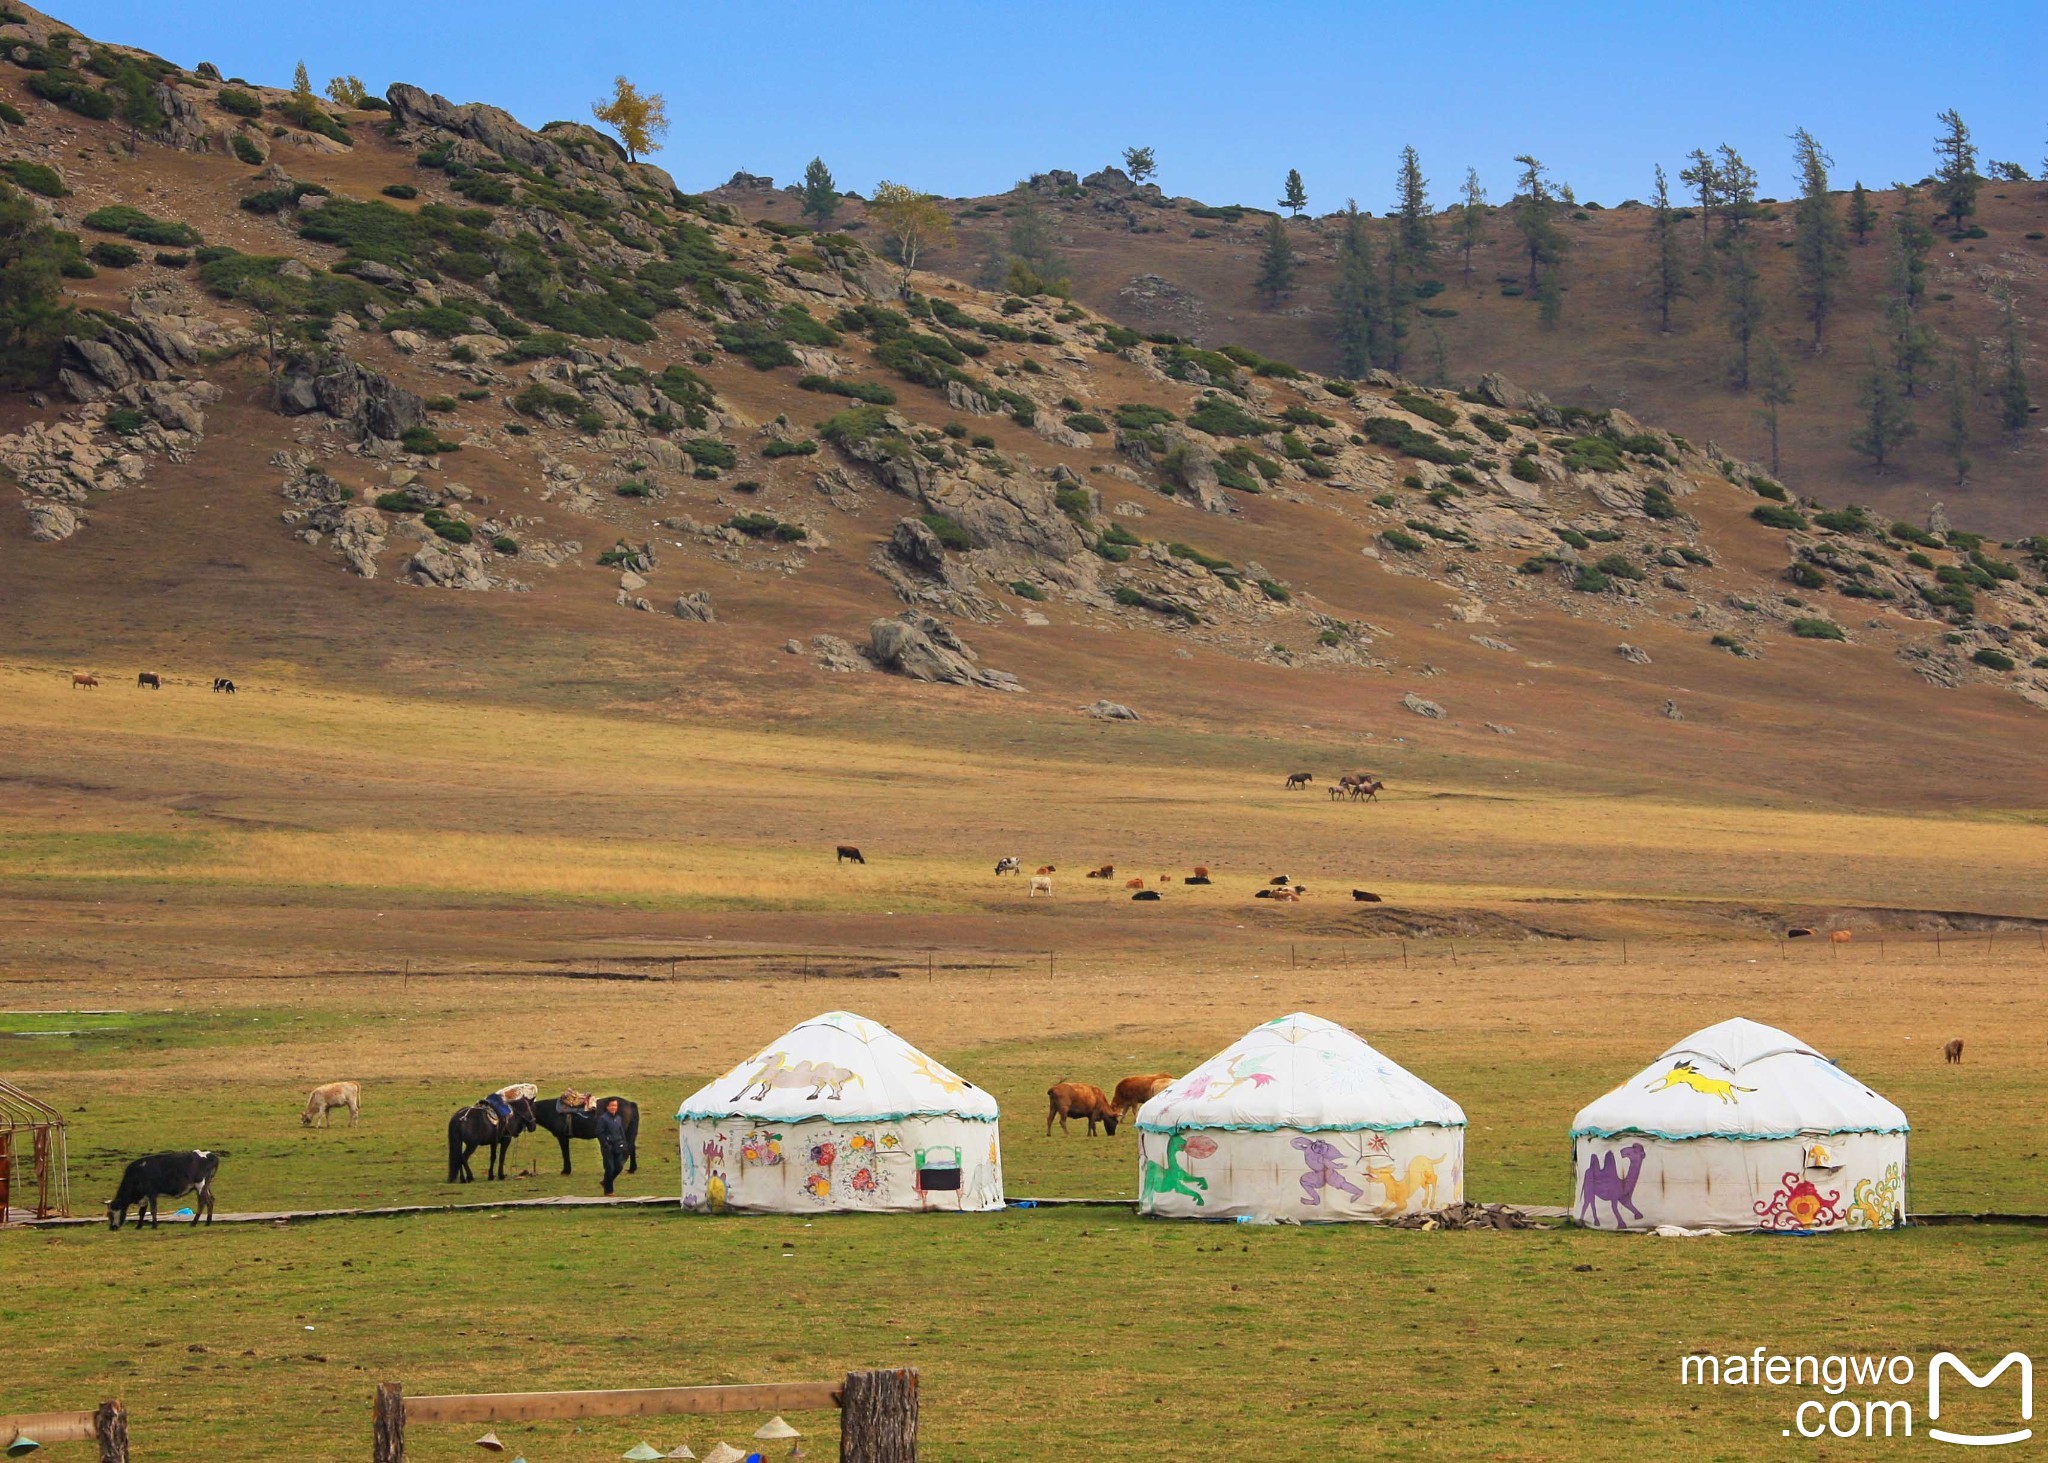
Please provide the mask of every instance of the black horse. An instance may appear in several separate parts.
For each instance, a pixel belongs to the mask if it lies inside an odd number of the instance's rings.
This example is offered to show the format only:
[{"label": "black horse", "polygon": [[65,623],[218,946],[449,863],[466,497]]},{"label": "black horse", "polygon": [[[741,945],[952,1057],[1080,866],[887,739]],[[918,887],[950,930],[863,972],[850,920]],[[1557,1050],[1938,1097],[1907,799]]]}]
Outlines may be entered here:
[{"label": "black horse", "polygon": [[611,1101],[618,1101],[626,1135],[629,1173],[637,1173],[637,1134],[640,1113],[636,1102],[621,1097],[606,1097],[598,1100],[594,1109],[563,1108],[559,1098],[545,1099],[533,1105],[537,1126],[553,1133],[561,1146],[564,1176],[571,1175],[570,1139],[595,1139],[597,1114]]},{"label": "black horse", "polygon": [[511,1116],[503,1119],[488,1103],[481,1102],[464,1107],[451,1116],[448,1127],[448,1182],[472,1182],[474,1177],[469,1162],[471,1155],[479,1148],[488,1148],[487,1178],[495,1180],[506,1178],[506,1159],[514,1138],[537,1127],[535,1107],[531,1100],[521,1097],[510,1101]]}]

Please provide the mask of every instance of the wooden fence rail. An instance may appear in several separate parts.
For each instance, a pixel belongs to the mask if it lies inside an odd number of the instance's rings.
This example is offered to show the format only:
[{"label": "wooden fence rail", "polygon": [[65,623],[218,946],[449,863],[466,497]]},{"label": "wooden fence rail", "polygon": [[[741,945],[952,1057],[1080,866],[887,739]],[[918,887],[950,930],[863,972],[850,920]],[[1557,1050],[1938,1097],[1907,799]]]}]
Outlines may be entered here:
[{"label": "wooden fence rail", "polygon": [[97,1442],[101,1463],[128,1463],[127,1418],[124,1406],[118,1399],[101,1403],[97,1409],[89,1411],[64,1411],[0,1416],[0,1450],[28,1440],[38,1446],[67,1442]]},{"label": "wooden fence rail", "polygon": [[405,1396],[401,1383],[380,1383],[373,1404],[373,1463],[405,1463],[407,1425],[574,1420],[601,1417],[639,1417],[842,1409],[841,1463],[915,1463],[918,1413],[918,1373],[913,1369],[849,1373],[843,1382],[800,1382],[554,1392]]}]

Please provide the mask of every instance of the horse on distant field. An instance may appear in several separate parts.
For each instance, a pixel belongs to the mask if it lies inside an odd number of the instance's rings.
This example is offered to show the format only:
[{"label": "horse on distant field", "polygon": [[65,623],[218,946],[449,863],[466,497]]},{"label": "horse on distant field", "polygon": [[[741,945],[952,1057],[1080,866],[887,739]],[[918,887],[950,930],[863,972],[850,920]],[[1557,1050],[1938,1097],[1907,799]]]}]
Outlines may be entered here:
[{"label": "horse on distant field", "polygon": [[497,1180],[505,1178],[506,1161],[513,1138],[537,1127],[535,1105],[524,1097],[509,1102],[510,1117],[501,1117],[496,1108],[486,1102],[475,1103],[457,1110],[451,1117],[448,1127],[448,1182],[471,1182],[474,1178],[469,1159],[480,1148],[488,1148],[487,1178]]}]

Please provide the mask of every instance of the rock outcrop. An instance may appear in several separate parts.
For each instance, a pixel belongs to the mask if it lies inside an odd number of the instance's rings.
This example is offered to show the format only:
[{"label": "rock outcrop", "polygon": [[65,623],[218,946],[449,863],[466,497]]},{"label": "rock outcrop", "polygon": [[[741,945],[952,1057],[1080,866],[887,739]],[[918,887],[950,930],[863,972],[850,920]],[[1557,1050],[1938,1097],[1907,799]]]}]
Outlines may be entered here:
[{"label": "rock outcrop", "polygon": [[1021,692],[1024,688],[1014,675],[978,665],[975,653],[943,622],[916,611],[907,611],[894,619],[877,620],[871,625],[868,658],[882,669],[916,680]]},{"label": "rock outcrop", "polygon": [[277,408],[287,416],[321,412],[343,423],[356,439],[398,440],[409,429],[426,424],[427,417],[424,399],[384,376],[346,358],[297,355],[286,361],[277,384]]}]

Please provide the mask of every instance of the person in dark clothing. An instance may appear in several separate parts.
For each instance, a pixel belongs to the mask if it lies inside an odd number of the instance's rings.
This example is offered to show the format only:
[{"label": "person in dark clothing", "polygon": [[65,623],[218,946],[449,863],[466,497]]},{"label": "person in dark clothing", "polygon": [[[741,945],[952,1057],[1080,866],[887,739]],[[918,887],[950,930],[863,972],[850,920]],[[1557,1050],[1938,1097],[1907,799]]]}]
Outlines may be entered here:
[{"label": "person in dark clothing", "polygon": [[607,1196],[613,1195],[615,1180],[626,1166],[628,1149],[625,1127],[618,1098],[607,1100],[596,1119],[596,1137],[600,1146],[603,1162],[602,1192]]}]

